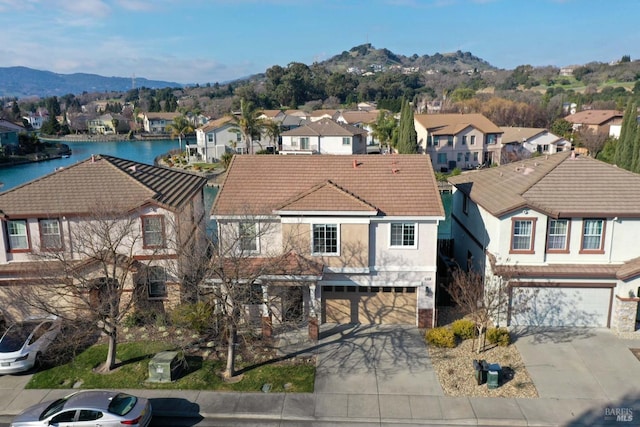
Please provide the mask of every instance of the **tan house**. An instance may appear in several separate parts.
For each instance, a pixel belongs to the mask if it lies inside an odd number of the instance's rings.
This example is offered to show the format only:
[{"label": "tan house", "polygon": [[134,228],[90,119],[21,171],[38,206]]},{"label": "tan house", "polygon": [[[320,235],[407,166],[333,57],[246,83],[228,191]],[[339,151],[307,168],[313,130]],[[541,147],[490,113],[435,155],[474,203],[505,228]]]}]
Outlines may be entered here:
[{"label": "tan house", "polygon": [[181,115],[180,113],[172,112],[149,112],[145,113],[141,113],[141,117],[144,131],[148,133],[157,134],[163,134],[168,133],[167,126],[172,123],[175,118]]},{"label": "tan house", "polygon": [[[235,156],[212,208],[212,218],[217,222],[221,248],[227,248],[235,244],[230,236],[241,236],[239,247],[253,263],[273,266],[273,270],[266,270],[252,285],[261,286],[265,296],[258,312],[272,324],[287,320],[280,307],[272,304],[267,296],[282,293],[283,288],[287,289],[289,310],[301,315],[302,322],[309,320],[311,337],[317,321],[331,323],[406,324],[428,327],[434,326],[438,222],[444,220],[444,211],[429,157],[421,155],[361,156],[349,155],[327,156]],[[280,263],[268,261],[284,254],[297,258],[296,267],[283,272]]]},{"label": "tan house", "polygon": [[609,135],[611,126],[619,126],[622,122],[624,114],[622,111],[612,110],[585,110],[566,116],[564,119],[573,124],[573,130],[577,131],[585,128],[597,133]]},{"label": "tan house", "polygon": [[[9,298],[15,289],[29,287],[36,289],[42,278],[42,271],[55,271],[58,265],[76,266],[88,275],[100,275],[100,271],[91,268],[100,256],[101,250],[94,248],[108,241],[107,237],[88,231],[90,227],[107,218],[113,222],[113,231],[128,224],[130,231],[117,251],[119,257],[123,257],[131,271],[125,284],[130,294],[139,289],[140,303],[152,303],[166,310],[177,304],[182,298],[181,273],[185,269],[183,247],[195,250],[204,246],[206,234],[206,220],[203,190],[207,179],[192,173],[154,166],[104,155],[96,155],[88,159],[12,189],[0,193],[0,218],[2,222],[0,244],[0,299],[3,303],[2,311],[13,310],[10,315],[17,317],[28,315],[30,307],[21,307]],[[95,246],[86,240],[95,234]],[[152,270],[154,275],[142,274]]]},{"label": "tan house", "polygon": [[500,164],[500,160],[502,144],[502,129],[481,114],[415,114],[414,119],[419,147],[419,151],[430,155],[435,170],[445,172],[455,169],[471,169],[483,165]]}]

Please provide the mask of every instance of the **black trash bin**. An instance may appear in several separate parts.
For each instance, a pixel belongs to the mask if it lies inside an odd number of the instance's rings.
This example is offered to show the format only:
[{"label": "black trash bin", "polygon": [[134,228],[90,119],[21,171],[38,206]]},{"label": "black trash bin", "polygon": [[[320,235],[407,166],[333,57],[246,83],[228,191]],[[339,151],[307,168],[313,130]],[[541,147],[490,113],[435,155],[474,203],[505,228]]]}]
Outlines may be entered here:
[{"label": "black trash bin", "polygon": [[487,380],[487,371],[486,367],[487,365],[486,361],[482,360],[479,361],[474,359],[473,364],[477,385],[483,385]]}]

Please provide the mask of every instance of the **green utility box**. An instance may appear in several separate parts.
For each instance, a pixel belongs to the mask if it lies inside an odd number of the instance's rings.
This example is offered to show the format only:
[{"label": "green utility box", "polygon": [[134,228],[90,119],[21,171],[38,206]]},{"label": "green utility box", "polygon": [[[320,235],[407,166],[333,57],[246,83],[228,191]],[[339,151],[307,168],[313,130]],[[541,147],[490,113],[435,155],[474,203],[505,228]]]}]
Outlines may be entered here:
[{"label": "green utility box", "polygon": [[501,368],[499,364],[489,364],[487,372],[487,387],[490,389],[494,389],[499,387],[500,376],[501,372]]},{"label": "green utility box", "polygon": [[155,355],[149,363],[148,367],[149,371],[149,382],[171,382],[176,380],[179,376],[181,372],[183,358],[181,352],[175,351],[163,351]]}]

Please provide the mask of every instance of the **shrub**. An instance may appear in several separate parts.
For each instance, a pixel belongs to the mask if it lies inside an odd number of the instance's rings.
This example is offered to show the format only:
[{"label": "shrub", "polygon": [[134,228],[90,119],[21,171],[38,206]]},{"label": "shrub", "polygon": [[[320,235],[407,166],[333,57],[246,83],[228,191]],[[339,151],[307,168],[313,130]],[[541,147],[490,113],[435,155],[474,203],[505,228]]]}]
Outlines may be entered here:
[{"label": "shrub", "polygon": [[453,322],[451,326],[454,335],[463,340],[473,338],[475,335],[476,327],[474,322],[468,319],[460,319]]},{"label": "shrub", "polygon": [[510,345],[510,338],[509,331],[505,328],[489,328],[486,333],[486,338],[490,343],[499,345],[504,347]]},{"label": "shrub", "polygon": [[439,327],[428,330],[425,337],[428,343],[437,347],[453,348],[456,344],[455,336],[453,332],[450,328],[442,327]]},{"label": "shrub", "polygon": [[139,311],[134,311],[126,316],[123,322],[123,326],[127,327],[128,328],[140,326],[144,324],[145,322],[145,316]]},{"label": "shrub", "polygon": [[203,302],[198,302],[194,303],[185,303],[178,306],[171,312],[171,320],[176,326],[185,327],[200,333],[202,333],[212,326],[214,315],[213,308],[210,304]]}]

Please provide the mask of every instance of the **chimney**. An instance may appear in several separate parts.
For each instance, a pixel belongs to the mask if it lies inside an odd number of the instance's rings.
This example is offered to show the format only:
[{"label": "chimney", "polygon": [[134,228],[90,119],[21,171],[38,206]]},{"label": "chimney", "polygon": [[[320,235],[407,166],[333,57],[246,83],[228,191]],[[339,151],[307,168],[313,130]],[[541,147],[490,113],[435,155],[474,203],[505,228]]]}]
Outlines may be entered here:
[{"label": "chimney", "polygon": [[353,167],[354,169],[358,167],[358,163],[356,159],[353,159]]}]

